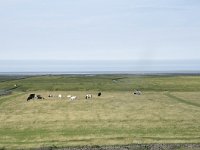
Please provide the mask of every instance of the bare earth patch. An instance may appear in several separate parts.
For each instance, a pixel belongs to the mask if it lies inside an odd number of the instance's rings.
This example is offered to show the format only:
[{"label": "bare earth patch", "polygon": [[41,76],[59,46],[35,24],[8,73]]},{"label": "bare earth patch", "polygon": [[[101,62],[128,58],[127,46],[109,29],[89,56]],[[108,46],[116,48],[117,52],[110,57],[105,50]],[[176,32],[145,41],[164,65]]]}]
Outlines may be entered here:
[{"label": "bare earth patch", "polygon": [[117,146],[119,145],[113,146],[93,146],[75,147],[61,148],[51,147],[47,148],[31,149],[34,150],[199,150],[200,148],[200,144],[133,144],[131,145],[123,145]]}]

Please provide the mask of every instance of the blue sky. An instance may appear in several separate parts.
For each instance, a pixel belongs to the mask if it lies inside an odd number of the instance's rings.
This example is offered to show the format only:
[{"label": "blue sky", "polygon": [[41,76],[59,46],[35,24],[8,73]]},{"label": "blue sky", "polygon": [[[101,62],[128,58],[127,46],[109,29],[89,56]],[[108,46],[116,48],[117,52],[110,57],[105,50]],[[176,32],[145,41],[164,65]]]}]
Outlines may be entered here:
[{"label": "blue sky", "polygon": [[143,60],[147,59],[156,60],[181,60],[185,59],[192,60],[200,60],[200,0],[0,0],[0,60],[39,60],[43,59],[50,60]]}]

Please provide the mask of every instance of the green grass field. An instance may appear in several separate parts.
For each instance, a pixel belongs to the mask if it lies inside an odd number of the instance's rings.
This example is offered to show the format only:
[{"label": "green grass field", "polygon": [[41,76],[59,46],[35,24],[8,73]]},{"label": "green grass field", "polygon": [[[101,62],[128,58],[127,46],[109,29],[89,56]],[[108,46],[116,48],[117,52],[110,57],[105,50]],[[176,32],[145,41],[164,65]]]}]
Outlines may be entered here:
[{"label": "green grass field", "polygon": [[[121,144],[144,143],[200,143],[200,76],[145,76],[123,75],[108,75],[86,76],[71,75],[53,76],[37,76],[25,78],[10,79],[10,78],[0,80],[0,90],[12,88],[16,83],[18,88],[14,89],[11,95],[0,97],[0,147],[9,149],[42,147],[55,146],[60,147],[71,146],[94,145],[110,145]],[[45,100],[35,100],[27,102],[26,99],[30,93],[40,94],[46,98]],[[56,95],[61,94],[65,96],[69,95],[77,95],[77,100],[71,101],[65,97],[61,99],[56,97],[52,98],[48,98],[48,94]],[[134,95],[132,90],[136,88],[142,90],[142,95]],[[93,94],[93,100],[85,100],[85,95],[89,93]],[[97,94],[101,90],[102,96],[98,98]]]}]

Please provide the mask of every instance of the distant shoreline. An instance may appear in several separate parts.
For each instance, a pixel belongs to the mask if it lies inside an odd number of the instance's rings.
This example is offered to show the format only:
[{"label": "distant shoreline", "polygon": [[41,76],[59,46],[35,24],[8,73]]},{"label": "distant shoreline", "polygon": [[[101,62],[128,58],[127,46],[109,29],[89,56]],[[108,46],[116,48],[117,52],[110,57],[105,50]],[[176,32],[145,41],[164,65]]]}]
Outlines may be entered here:
[{"label": "distant shoreline", "polygon": [[35,60],[9,60],[0,60],[0,74],[34,74],[38,75],[49,74],[102,74],[160,74],[178,73],[181,74],[195,74],[200,73],[200,60],[153,60],[146,60],[136,61],[132,60],[116,61],[112,60],[108,61],[94,61],[96,60],[90,61],[91,60],[85,61],[69,61],[43,60],[39,61]]}]

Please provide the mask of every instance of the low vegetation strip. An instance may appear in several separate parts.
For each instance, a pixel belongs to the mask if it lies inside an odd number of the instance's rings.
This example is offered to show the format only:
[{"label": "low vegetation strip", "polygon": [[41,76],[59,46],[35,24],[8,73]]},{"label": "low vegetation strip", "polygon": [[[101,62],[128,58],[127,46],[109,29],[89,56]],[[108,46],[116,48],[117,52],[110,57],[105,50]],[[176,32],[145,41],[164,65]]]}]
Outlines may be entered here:
[{"label": "low vegetation strip", "polygon": [[5,82],[13,81],[22,80],[28,78],[33,76],[29,76],[15,75],[0,75],[0,83]]},{"label": "low vegetation strip", "polygon": [[19,87],[17,86],[14,87],[3,89],[0,90],[0,96],[3,96],[12,94],[13,91]]},{"label": "low vegetation strip", "polygon": [[183,99],[173,95],[172,94],[168,92],[169,93],[164,94],[167,96],[170,98],[171,98],[179,102],[184,103],[188,105],[191,105],[196,107],[200,107],[200,104],[195,103],[188,100]]}]

